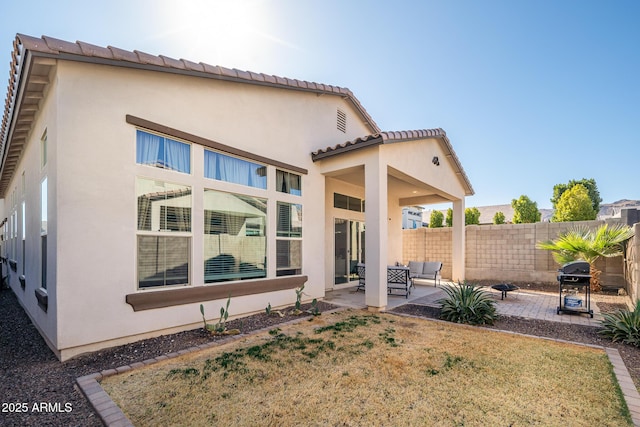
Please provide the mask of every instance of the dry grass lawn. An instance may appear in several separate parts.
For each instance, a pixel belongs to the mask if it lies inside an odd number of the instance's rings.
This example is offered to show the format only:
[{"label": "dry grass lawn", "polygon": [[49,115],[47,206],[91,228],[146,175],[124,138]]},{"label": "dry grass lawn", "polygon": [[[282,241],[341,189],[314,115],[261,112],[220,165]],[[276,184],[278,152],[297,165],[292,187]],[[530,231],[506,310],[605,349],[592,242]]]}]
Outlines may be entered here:
[{"label": "dry grass lawn", "polygon": [[101,384],[136,426],[205,426],[209,425],[272,426],[394,426],[409,425],[458,426],[579,425],[618,426],[631,425],[627,410],[613,377],[611,365],[602,350],[444,323],[355,310],[349,310],[318,317],[279,329],[243,338],[214,348],[104,379]]}]

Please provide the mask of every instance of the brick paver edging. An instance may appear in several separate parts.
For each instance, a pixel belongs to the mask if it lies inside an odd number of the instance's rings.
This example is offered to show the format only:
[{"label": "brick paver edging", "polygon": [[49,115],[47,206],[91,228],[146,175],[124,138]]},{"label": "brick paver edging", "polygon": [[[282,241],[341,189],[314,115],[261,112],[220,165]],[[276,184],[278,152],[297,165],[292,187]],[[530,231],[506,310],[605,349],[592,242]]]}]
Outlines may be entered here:
[{"label": "brick paver edging", "polygon": [[[106,377],[119,374],[150,365],[163,361],[210,348],[246,337],[246,336],[269,331],[275,327],[284,326],[301,322],[310,318],[312,316],[305,316],[279,324],[252,331],[248,334],[241,334],[206,343],[175,352],[169,353],[153,358],[123,366],[80,377],[75,380],[80,389],[102,421],[106,427],[135,427],[131,422],[101,386],[99,381]],[[333,310],[329,310],[324,313],[328,314],[350,309],[349,308],[342,307]]]}]

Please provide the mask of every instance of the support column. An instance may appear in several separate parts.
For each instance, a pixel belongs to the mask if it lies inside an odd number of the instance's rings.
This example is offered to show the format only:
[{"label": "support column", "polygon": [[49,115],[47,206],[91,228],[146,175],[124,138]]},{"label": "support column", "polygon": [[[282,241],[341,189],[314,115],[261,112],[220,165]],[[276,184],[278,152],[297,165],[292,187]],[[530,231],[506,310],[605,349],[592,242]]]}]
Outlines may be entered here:
[{"label": "support column", "polygon": [[387,186],[387,167],[380,157],[379,152],[368,158],[365,164],[365,192],[366,210],[365,215],[366,235],[365,250],[366,278],[365,301],[370,311],[383,311],[387,304],[387,253],[388,219]]},{"label": "support column", "polygon": [[455,282],[459,281],[463,282],[465,278],[465,201],[464,198],[453,202],[453,215],[452,238],[452,275],[451,279]]}]

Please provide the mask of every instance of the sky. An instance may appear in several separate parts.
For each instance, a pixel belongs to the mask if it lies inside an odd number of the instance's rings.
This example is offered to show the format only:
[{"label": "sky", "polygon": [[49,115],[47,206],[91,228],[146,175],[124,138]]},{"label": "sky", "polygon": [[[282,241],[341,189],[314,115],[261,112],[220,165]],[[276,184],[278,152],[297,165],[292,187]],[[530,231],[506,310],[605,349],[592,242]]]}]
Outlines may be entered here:
[{"label": "sky", "polygon": [[640,200],[640,131],[640,0],[390,0],[110,0],[106,1],[47,0],[4,1],[0,18],[0,79],[8,78],[13,39],[17,33],[121,48],[349,88],[383,131],[444,128],[476,193],[466,199],[466,207],[507,204],[525,194],[541,208],[550,208],[554,185],[584,178],[595,178],[604,204],[623,199]]}]

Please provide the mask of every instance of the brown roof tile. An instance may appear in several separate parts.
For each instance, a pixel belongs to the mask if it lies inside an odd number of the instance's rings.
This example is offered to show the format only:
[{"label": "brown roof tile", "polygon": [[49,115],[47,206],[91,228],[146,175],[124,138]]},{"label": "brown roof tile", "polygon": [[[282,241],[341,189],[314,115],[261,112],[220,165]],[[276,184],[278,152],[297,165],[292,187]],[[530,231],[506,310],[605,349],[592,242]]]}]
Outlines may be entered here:
[{"label": "brown roof tile", "polygon": [[214,75],[222,75],[222,73],[219,66],[214,66],[209,64],[203,63],[201,63],[203,66],[205,72]]},{"label": "brown roof tile", "polygon": [[161,67],[165,66],[164,62],[160,57],[136,50],[132,51],[137,55],[139,63],[152,65],[156,65]]},{"label": "brown roof tile", "polygon": [[45,53],[57,53],[57,52],[49,48],[46,43],[44,39],[40,38],[30,37],[32,36],[19,35],[14,42],[14,52],[19,52],[21,47],[25,50],[34,50]]},{"label": "brown roof tile", "polygon": [[252,76],[249,72],[236,69],[233,70],[236,72],[237,77],[248,80],[252,80]]},{"label": "brown roof tile", "polygon": [[56,52],[83,55],[83,53],[78,43],[73,43],[47,36],[43,36],[42,38],[50,49]]},{"label": "brown roof tile", "polygon": [[265,81],[269,83],[276,84],[277,82],[277,78],[273,75],[269,75],[263,74],[263,77]]},{"label": "brown roof tile", "polygon": [[138,62],[138,56],[133,52],[121,49],[113,46],[109,46],[108,48],[112,53],[114,59],[120,61],[134,62]]},{"label": "brown roof tile", "polygon": [[237,77],[237,74],[235,69],[230,69],[222,66],[218,66],[219,70],[220,68],[221,75],[232,77]]},{"label": "brown roof tile", "polygon": [[179,60],[185,64],[186,69],[194,71],[203,72],[205,71],[202,63],[197,63],[187,60],[183,59]]},{"label": "brown roof tile", "polygon": [[265,79],[264,74],[259,73],[255,73],[250,71],[249,74],[251,79],[255,81],[265,81]]},{"label": "brown roof tile", "polygon": [[109,48],[101,47],[79,41],[78,44],[83,54],[87,56],[98,57],[109,59],[113,59],[113,54]]},{"label": "brown roof tile", "polygon": [[186,69],[186,67],[184,63],[180,60],[179,60],[162,55],[159,55],[159,58],[161,58],[165,66],[178,69]]}]

